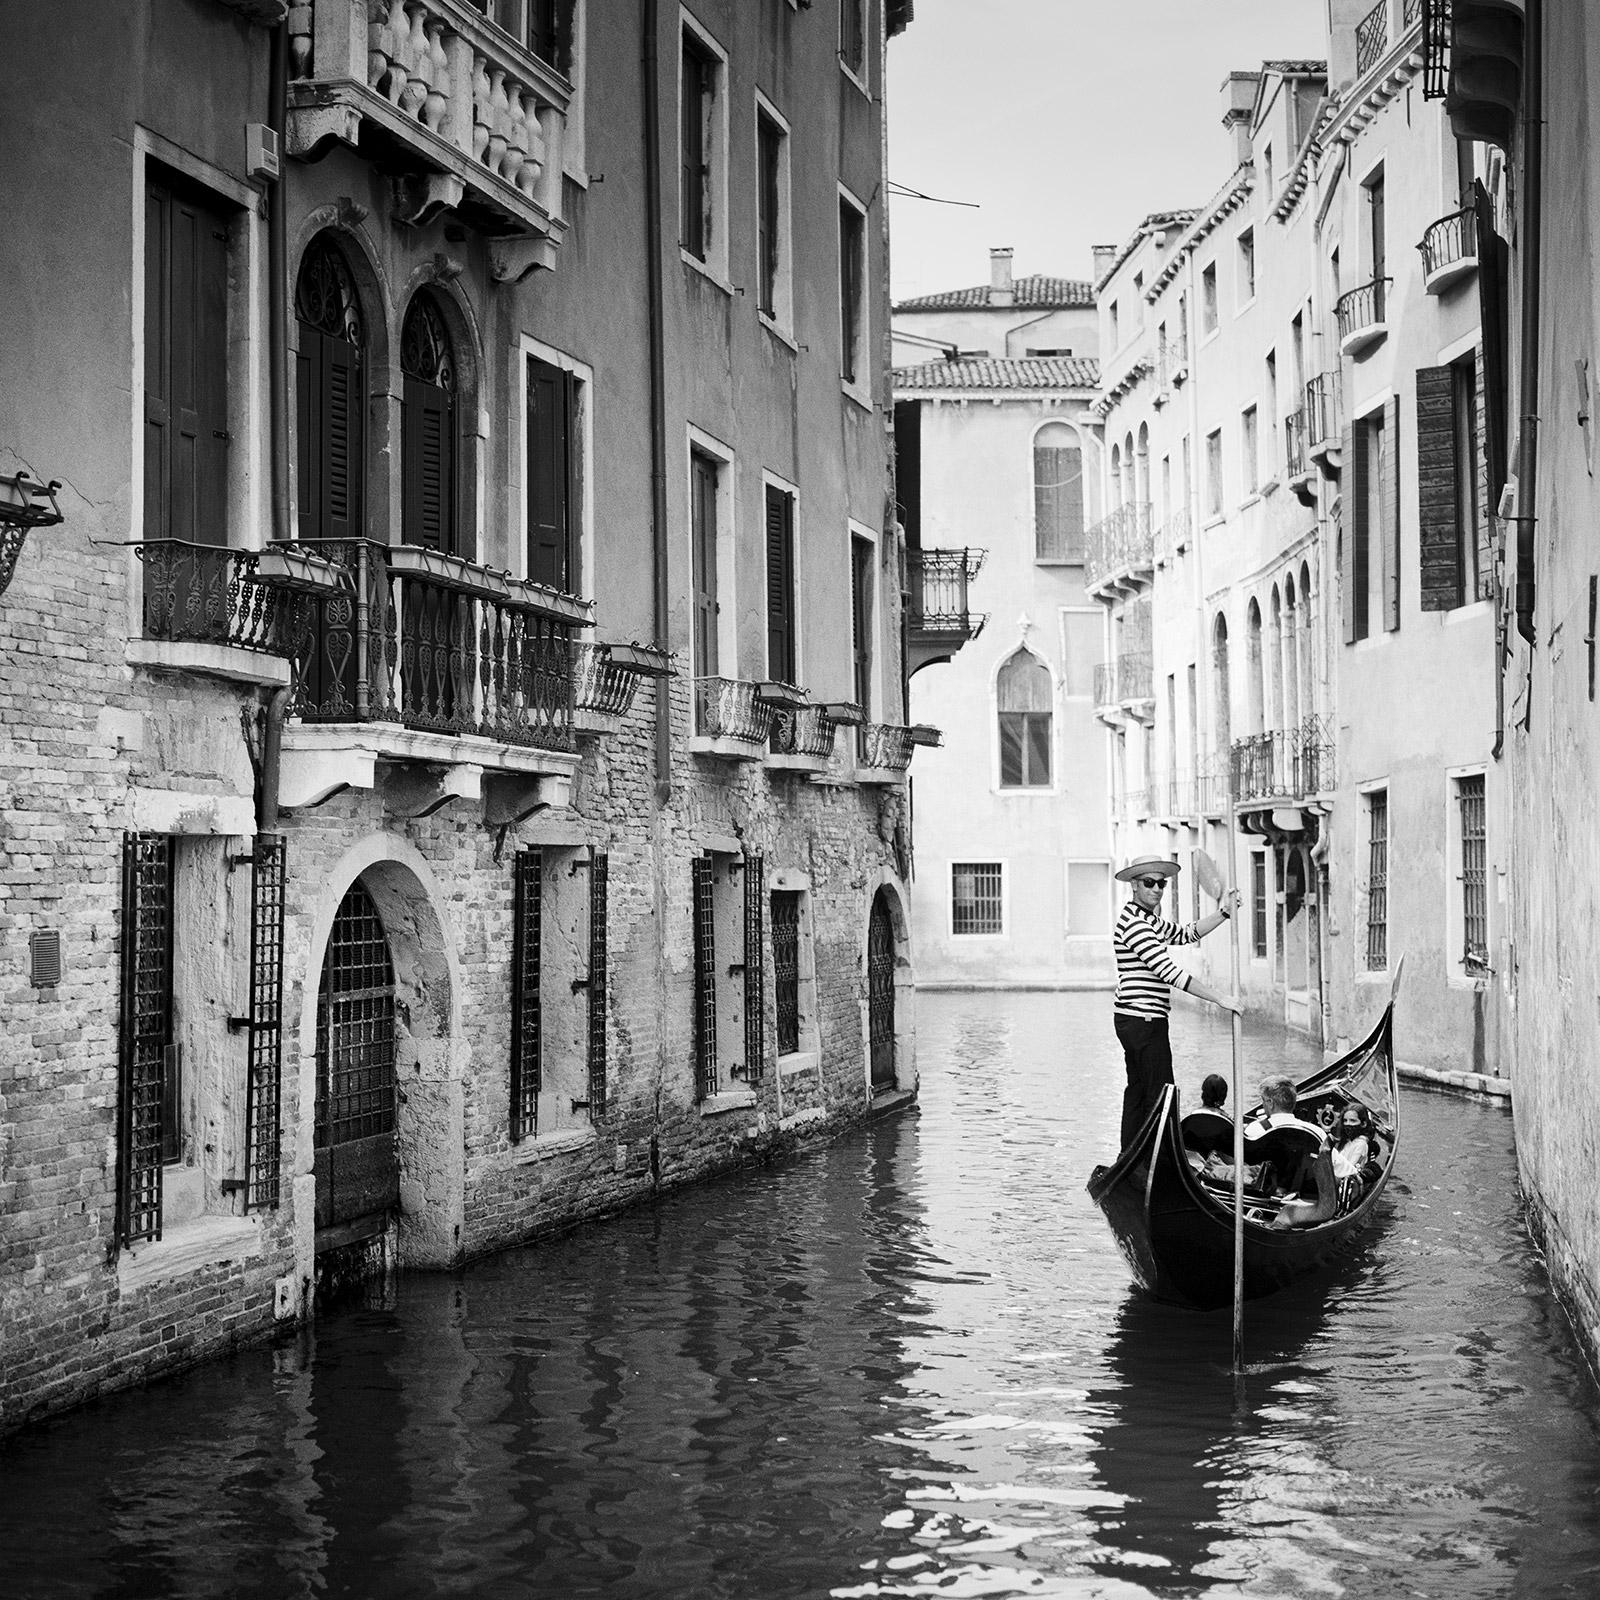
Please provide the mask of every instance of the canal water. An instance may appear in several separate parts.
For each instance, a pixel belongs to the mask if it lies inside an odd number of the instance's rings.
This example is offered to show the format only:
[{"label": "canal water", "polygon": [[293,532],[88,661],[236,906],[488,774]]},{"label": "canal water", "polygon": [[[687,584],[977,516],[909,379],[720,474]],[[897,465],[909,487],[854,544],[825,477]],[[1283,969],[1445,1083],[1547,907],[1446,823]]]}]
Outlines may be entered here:
[{"label": "canal water", "polygon": [[[1493,1108],[1407,1091],[1401,1156],[1379,1228],[1337,1278],[1246,1308],[1247,1380],[1235,1390],[1229,1312],[1204,1317],[1140,1300],[1083,1183],[1115,1141],[1122,1078],[1104,994],[926,995],[918,1003],[922,1107],[807,1154],[475,1266],[462,1275],[405,1278],[384,1301],[330,1316],[304,1335],[96,1405],[0,1442],[0,1596],[47,1597],[605,1597],[1146,1596],[1587,1596],[1600,1592],[1600,1407],[1519,1220],[1509,1116]],[[1184,1088],[1230,1058],[1224,1021],[1185,1011],[1173,1023]],[[1306,1046],[1253,1027],[1247,1073],[1314,1064]]]}]

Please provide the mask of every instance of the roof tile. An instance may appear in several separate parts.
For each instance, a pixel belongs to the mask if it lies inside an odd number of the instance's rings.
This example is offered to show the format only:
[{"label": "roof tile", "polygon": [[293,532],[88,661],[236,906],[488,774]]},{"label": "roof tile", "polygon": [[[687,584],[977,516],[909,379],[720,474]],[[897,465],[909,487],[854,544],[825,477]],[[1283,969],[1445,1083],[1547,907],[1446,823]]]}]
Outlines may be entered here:
[{"label": "roof tile", "polygon": [[1013,286],[1013,298],[1009,305],[996,306],[991,299],[991,284],[927,295],[895,303],[894,311],[911,311],[969,309],[1059,309],[1094,308],[1093,286],[1087,281],[1036,275],[1015,278]]},{"label": "roof tile", "polygon": [[1094,389],[1099,383],[1099,363],[1091,358],[1059,357],[1003,358],[992,357],[962,357],[895,369],[892,380],[896,389],[1038,390],[1043,389]]}]

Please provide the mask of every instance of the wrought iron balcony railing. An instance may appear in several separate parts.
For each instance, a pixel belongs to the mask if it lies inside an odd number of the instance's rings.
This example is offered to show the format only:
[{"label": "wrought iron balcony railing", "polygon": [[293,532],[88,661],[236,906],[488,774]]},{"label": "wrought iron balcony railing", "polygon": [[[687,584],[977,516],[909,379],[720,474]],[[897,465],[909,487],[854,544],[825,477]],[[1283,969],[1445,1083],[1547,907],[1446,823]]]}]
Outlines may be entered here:
[{"label": "wrought iron balcony railing", "polygon": [[1172,509],[1167,515],[1156,537],[1156,554],[1162,564],[1170,565],[1179,553],[1187,547],[1191,532],[1191,513],[1186,503]]},{"label": "wrought iron balcony railing", "polygon": [[1306,476],[1310,471],[1307,440],[1307,417],[1305,408],[1301,407],[1290,414],[1284,420],[1285,465],[1288,477],[1292,480]]},{"label": "wrought iron balcony railing", "polygon": [[1310,455],[1327,446],[1338,447],[1341,439],[1342,421],[1342,371],[1337,368],[1309,379],[1305,389],[1306,447]]},{"label": "wrought iron balcony railing", "polygon": [[621,720],[631,711],[639,679],[643,677],[672,675],[669,653],[657,647],[634,644],[624,645],[586,641],[574,645],[574,708],[582,718]]},{"label": "wrought iron balcony railing", "polygon": [[777,708],[759,694],[760,685],[751,681],[709,676],[695,679],[695,731],[699,737],[730,740],[750,746],[754,755],[767,744]]},{"label": "wrought iron balcony railing", "polygon": [[860,767],[903,773],[909,766],[915,742],[914,730],[909,727],[867,722],[857,728],[857,762]]},{"label": "wrought iron balcony railing", "polygon": [[1470,271],[1477,263],[1476,209],[1469,206],[1441,218],[1430,225],[1418,247],[1423,261],[1425,285],[1429,292],[1434,292]]},{"label": "wrought iron balcony railing", "polygon": [[1388,42],[1389,0],[1379,0],[1378,4],[1358,22],[1355,32],[1356,42],[1356,69],[1358,78],[1371,69],[1384,55]]},{"label": "wrought iron balcony railing", "polygon": [[1148,576],[1153,570],[1154,547],[1152,508],[1149,502],[1136,502],[1119,507],[1091,528],[1086,539],[1086,586],[1092,590],[1101,589],[1125,580],[1135,580]]},{"label": "wrought iron balcony railing", "polygon": [[1342,351],[1352,353],[1375,341],[1386,332],[1386,309],[1387,289],[1392,280],[1386,277],[1380,277],[1347,292],[1336,302],[1336,316]]},{"label": "wrought iron balcony railing", "polygon": [[143,567],[142,631],[144,639],[169,643],[203,643],[276,654],[289,654],[285,626],[288,598],[281,589],[256,581],[258,552],[172,540],[147,541],[134,547]]},{"label": "wrought iron balcony railing", "polygon": [[779,708],[774,711],[770,736],[770,749],[775,755],[805,757],[825,761],[833,755],[838,725],[822,705],[807,705],[799,708]]},{"label": "wrought iron balcony railing", "polygon": [[969,586],[981,570],[987,551],[975,548],[906,550],[910,596],[907,623],[913,633],[957,634],[975,638],[983,622],[979,619],[977,628],[968,604]]},{"label": "wrought iron balcony railing", "polygon": [[1184,340],[1168,338],[1160,343],[1157,358],[1158,389],[1175,388],[1181,385],[1188,376],[1189,364],[1187,345]]},{"label": "wrought iron balcony railing", "polygon": [[1297,727],[1263,733],[1235,741],[1231,753],[1233,799],[1237,802],[1273,799],[1304,800],[1334,787],[1334,748],[1331,734],[1323,717],[1309,716]]},{"label": "wrought iron balcony railing", "polygon": [[[487,737],[511,744],[561,750],[573,748],[574,672],[572,622],[583,619],[584,602],[556,601],[553,614],[539,604],[533,588],[438,552],[352,540],[318,542],[314,552],[341,565],[350,577],[350,590],[330,598],[312,597],[300,613],[292,646],[298,672],[294,710],[306,723],[390,722],[425,731]],[[563,605],[578,615],[560,615]]]},{"label": "wrought iron balcony railing", "polygon": [[1403,25],[1408,28],[1416,23],[1422,18],[1424,7],[1423,0],[1403,0]]},{"label": "wrought iron balcony railing", "polygon": [[1128,652],[1111,661],[1097,665],[1095,671],[1095,706],[1100,707],[1118,706],[1151,699],[1153,695],[1152,657],[1150,652]]}]

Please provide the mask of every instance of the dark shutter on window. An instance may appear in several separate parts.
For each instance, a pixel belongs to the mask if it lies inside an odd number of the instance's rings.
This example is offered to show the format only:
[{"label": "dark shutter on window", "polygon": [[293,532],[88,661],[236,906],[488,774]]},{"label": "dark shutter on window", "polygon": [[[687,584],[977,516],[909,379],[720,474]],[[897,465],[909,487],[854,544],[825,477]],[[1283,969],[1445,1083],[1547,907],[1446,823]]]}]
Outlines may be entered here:
[{"label": "dark shutter on window", "polygon": [[590,875],[588,1007],[588,1091],[591,1121],[598,1123],[606,1113],[608,1052],[607,1043],[608,948],[607,940],[609,859],[607,852],[597,851],[592,855]]},{"label": "dark shutter on window", "polygon": [[247,1100],[246,1115],[247,1169],[246,1210],[275,1209],[280,1203],[281,1141],[281,1049],[286,840],[281,834],[256,835],[253,847]]},{"label": "dark shutter on window", "polygon": [[780,247],[779,187],[782,132],[772,120],[758,113],[758,246],[757,255],[759,274],[758,309],[769,316],[774,315]]},{"label": "dark shutter on window", "polygon": [[1349,644],[1364,636],[1365,628],[1358,628],[1358,619],[1365,606],[1365,590],[1358,596],[1356,548],[1358,540],[1365,537],[1367,510],[1366,431],[1353,420],[1346,418],[1341,442],[1343,470],[1341,484],[1340,582],[1344,642]]},{"label": "dark shutter on window", "polygon": [[1449,366],[1419,368],[1416,373],[1417,458],[1419,523],[1420,603],[1423,611],[1448,610],[1462,603],[1460,509],[1458,505],[1454,373]]},{"label": "dark shutter on window", "polygon": [[685,31],[682,46],[681,85],[681,245],[695,258],[704,260],[709,244],[709,143],[707,126],[711,85],[711,65]]},{"label": "dark shutter on window", "polygon": [[794,683],[796,673],[795,630],[793,497],[769,485],[766,491],[767,586],[768,616],[768,676],[784,683]]},{"label": "dark shutter on window", "polygon": [[542,361],[530,360],[528,371],[528,576],[534,581],[568,593],[572,586],[573,553],[570,534],[574,508],[573,479],[576,466],[572,435],[577,382],[570,373]]},{"label": "dark shutter on window", "polygon": [[873,708],[870,695],[872,647],[872,546],[867,540],[855,539],[852,544],[851,588],[854,689],[856,702],[869,718]]},{"label": "dark shutter on window", "polygon": [[712,858],[701,854],[692,860],[692,887],[694,930],[695,988],[694,1000],[696,1093],[701,1100],[719,1091],[717,1044],[715,937],[715,917]]},{"label": "dark shutter on window", "polygon": [[744,857],[744,985],[746,1081],[753,1085],[763,1077],[765,1063],[765,973],[763,911],[765,902],[764,856],[758,855]]},{"label": "dark shutter on window", "polygon": [[1384,630],[1393,631],[1400,627],[1401,555],[1399,480],[1400,441],[1400,415],[1398,398],[1391,398],[1384,407],[1384,433],[1386,445],[1380,486],[1381,528],[1377,534],[1382,543],[1382,601]]},{"label": "dark shutter on window", "polygon": [[531,53],[564,75],[570,75],[571,49],[572,0],[528,0],[528,42]]},{"label": "dark shutter on window", "polygon": [[448,391],[409,376],[404,379],[404,463],[405,469],[403,535],[405,543],[455,554],[453,446],[453,403]]},{"label": "dark shutter on window", "polygon": [[121,1002],[118,1111],[117,1238],[122,1243],[161,1238],[164,1111],[167,1062],[172,1043],[173,841],[169,835],[131,832],[124,835],[121,934]]},{"label": "dark shutter on window", "polygon": [[360,498],[362,441],[358,347],[301,322],[297,368],[297,420],[300,444],[299,511],[302,538],[345,539],[362,537]]},{"label": "dark shutter on window", "polygon": [[709,458],[696,454],[691,457],[691,524],[695,625],[695,672],[697,676],[716,676],[719,668],[717,617],[717,467]]},{"label": "dark shutter on window", "polygon": [[537,847],[519,851],[514,862],[514,883],[512,974],[512,1026],[510,1076],[510,1131],[513,1142],[537,1134],[537,1103],[541,1085],[540,1070],[542,1012],[541,1007],[542,853]]}]

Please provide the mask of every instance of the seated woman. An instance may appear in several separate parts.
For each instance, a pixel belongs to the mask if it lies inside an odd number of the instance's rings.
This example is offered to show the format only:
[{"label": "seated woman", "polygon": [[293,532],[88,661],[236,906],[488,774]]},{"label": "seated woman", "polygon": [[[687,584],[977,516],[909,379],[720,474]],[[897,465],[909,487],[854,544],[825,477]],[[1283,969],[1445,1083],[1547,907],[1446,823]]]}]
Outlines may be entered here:
[{"label": "seated woman", "polygon": [[1227,1160],[1231,1158],[1233,1143],[1233,1121],[1223,1109],[1228,1087],[1225,1079],[1213,1072],[1203,1080],[1201,1088],[1201,1106],[1183,1118],[1180,1126],[1184,1144],[1192,1165],[1204,1165],[1214,1156]]},{"label": "seated woman", "polygon": [[1348,1211],[1358,1198],[1366,1182],[1377,1173],[1379,1153],[1377,1133],[1369,1109],[1358,1102],[1352,1102],[1343,1109],[1332,1135],[1331,1165],[1340,1191],[1341,1209]]}]

